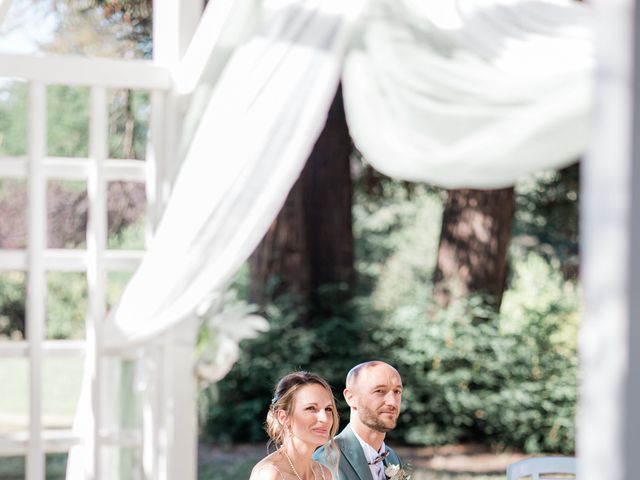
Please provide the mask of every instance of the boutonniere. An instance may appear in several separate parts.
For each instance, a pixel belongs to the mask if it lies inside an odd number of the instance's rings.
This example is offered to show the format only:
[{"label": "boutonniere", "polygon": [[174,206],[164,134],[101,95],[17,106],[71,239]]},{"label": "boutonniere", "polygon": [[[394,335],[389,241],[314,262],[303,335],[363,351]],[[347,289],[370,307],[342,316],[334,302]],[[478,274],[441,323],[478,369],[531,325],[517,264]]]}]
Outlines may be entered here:
[{"label": "boutonniere", "polygon": [[400,468],[400,466],[396,464],[388,464],[386,467],[384,472],[387,479],[392,480],[410,480],[411,477],[407,473],[404,469]]}]

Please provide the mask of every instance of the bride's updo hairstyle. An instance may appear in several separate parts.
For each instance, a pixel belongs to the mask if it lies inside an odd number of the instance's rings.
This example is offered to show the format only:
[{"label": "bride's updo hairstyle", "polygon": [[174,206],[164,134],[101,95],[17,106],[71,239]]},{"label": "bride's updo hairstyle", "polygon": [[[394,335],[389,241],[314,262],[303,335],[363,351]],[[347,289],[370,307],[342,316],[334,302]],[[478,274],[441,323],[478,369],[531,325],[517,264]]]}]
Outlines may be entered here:
[{"label": "bride's updo hairstyle", "polygon": [[265,427],[271,441],[277,448],[284,444],[286,426],[277,419],[277,412],[283,410],[288,417],[294,409],[296,392],[306,385],[311,385],[316,384],[322,386],[327,392],[331,399],[333,408],[332,411],[333,422],[330,433],[329,441],[332,441],[338,429],[339,419],[333,393],[327,381],[318,375],[314,373],[303,371],[298,371],[286,375],[277,383],[267,416]]}]

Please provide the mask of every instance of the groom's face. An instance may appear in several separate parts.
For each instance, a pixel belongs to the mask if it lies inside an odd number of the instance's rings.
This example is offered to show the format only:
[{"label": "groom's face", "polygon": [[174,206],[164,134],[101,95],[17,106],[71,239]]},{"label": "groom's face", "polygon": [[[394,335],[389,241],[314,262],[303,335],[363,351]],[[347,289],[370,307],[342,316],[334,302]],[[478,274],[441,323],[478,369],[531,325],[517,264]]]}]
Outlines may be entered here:
[{"label": "groom's face", "polygon": [[374,431],[387,432],[395,428],[400,411],[402,392],[402,381],[396,370],[385,364],[380,364],[367,368],[361,372],[357,380],[351,389],[350,394],[351,399],[350,404],[362,423]]}]

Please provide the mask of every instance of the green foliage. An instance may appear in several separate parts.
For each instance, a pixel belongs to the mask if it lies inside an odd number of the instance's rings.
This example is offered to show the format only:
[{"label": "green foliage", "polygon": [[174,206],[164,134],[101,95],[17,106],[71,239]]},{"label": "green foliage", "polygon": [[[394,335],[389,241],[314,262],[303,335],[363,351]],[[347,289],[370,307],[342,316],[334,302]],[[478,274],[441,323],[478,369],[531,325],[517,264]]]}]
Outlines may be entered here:
[{"label": "green foliage", "polygon": [[[146,223],[144,218],[140,218],[134,223],[130,224],[124,223],[118,231],[108,237],[107,242],[107,248],[112,249],[119,249],[140,250],[144,249],[145,243],[145,233]],[[126,206],[129,208],[134,209],[136,205]]]},{"label": "green foliage", "polygon": [[[471,441],[532,452],[573,452],[576,391],[576,336],[580,299],[575,281],[563,275],[561,251],[539,248],[544,242],[515,242],[510,252],[511,274],[499,316],[485,310],[480,300],[472,298],[441,311],[431,303],[430,277],[436,258],[442,207],[441,193],[420,185],[408,190],[405,185],[389,181],[382,184],[374,196],[357,189],[354,222],[359,277],[358,296],[338,313],[314,318],[313,328],[302,328],[295,323],[300,307],[292,299],[280,298],[265,310],[273,330],[255,340],[243,342],[241,359],[228,376],[217,385],[217,396],[209,396],[209,417],[204,426],[206,438],[226,445],[233,441],[266,441],[262,426],[275,381],[285,373],[299,368],[312,370],[326,377],[336,390],[343,426],[349,415],[340,393],[348,368],[365,359],[378,358],[398,366],[406,386],[398,428],[389,434],[393,442],[426,445]],[[533,237],[533,229],[521,220],[519,235]],[[539,199],[528,199],[531,204],[544,205],[543,192],[538,192]],[[577,216],[566,219],[567,233],[573,229]]]},{"label": "green foliage", "polygon": [[25,338],[24,322],[25,314],[24,300],[26,293],[26,277],[24,273],[20,272],[3,272],[0,276],[0,339],[5,338],[10,338],[18,340]]},{"label": "green foliage", "polygon": [[7,83],[0,87],[0,155],[17,156],[26,154],[27,123],[26,119],[27,105],[27,83],[14,81]]},{"label": "green foliage", "polygon": [[425,185],[415,185],[410,189],[401,184],[387,180],[381,185],[381,191],[375,196],[367,195],[362,188],[356,190],[353,212],[354,231],[359,289],[359,293],[365,296],[370,296],[374,306],[385,311],[399,307],[428,290],[426,285],[430,283],[436,260],[436,253],[439,239],[442,210],[442,199],[440,193]]},{"label": "green foliage", "polygon": [[[550,317],[547,313],[563,307],[550,303],[544,311],[522,310],[518,328],[505,329],[503,325],[510,319],[481,310],[480,301],[471,300],[434,313],[427,322],[418,309],[394,316],[390,321],[397,336],[388,340],[397,354],[397,364],[403,374],[405,385],[405,407],[399,425],[393,435],[412,443],[432,445],[463,441],[478,441],[511,448],[516,447],[532,453],[541,451],[571,453],[574,448],[574,423],[576,392],[576,371],[575,352],[571,355],[556,346],[552,340],[561,327],[560,316]],[[477,317],[486,318],[481,322],[473,321]]]},{"label": "green foliage", "polygon": [[[315,318],[315,328],[309,329],[295,323],[303,309],[301,304],[292,298],[282,297],[266,307],[264,313],[270,322],[270,331],[253,340],[241,342],[242,353],[240,358],[231,371],[217,386],[215,390],[207,393],[208,418],[203,427],[204,438],[225,445],[233,441],[246,442],[266,442],[266,435],[263,429],[263,424],[276,381],[287,373],[296,370],[305,369],[320,373],[334,386],[336,398],[341,401],[341,390],[347,370],[355,364],[376,355],[370,332],[375,323],[369,323],[372,319],[355,315],[356,305],[348,305],[341,310],[329,309],[328,305],[323,305],[323,311],[330,312],[325,318]],[[341,403],[342,418],[345,418],[346,406]]]},{"label": "green foliage", "polygon": [[74,87],[53,85],[48,87],[47,94],[47,138],[48,146],[47,151],[49,155],[64,157],[88,157],[89,139],[89,89],[85,87]]},{"label": "green foliage", "polygon": [[[572,452],[574,448],[574,425],[576,390],[576,371],[575,342],[564,342],[560,335],[569,317],[575,316],[571,300],[549,297],[534,309],[527,309],[514,297],[509,316],[482,311],[480,301],[473,300],[458,304],[445,311],[436,311],[425,296],[390,313],[374,309],[367,298],[359,297],[343,312],[318,320],[315,329],[306,329],[295,325],[298,312],[295,302],[283,298],[268,307],[266,313],[271,322],[271,331],[255,340],[243,342],[241,358],[228,376],[217,385],[216,395],[208,397],[210,409],[204,428],[204,438],[225,445],[234,442],[265,442],[266,438],[262,427],[274,383],[287,372],[299,369],[313,370],[326,377],[335,389],[343,425],[348,421],[348,412],[340,393],[348,369],[363,360],[377,358],[395,364],[402,374],[405,386],[403,409],[397,429],[389,435],[393,442],[432,445],[464,441],[487,443],[497,447],[519,448],[529,452]],[[478,323],[477,318],[488,319]]]},{"label": "green foliage", "polygon": [[84,328],[87,303],[87,288],[85,276],[81,273],[51,272],[48,275],[47,318],[47,338],[57,339],[78,338],[84,337]]},{"label": "green foliage", "polygon": [[578,247],[579,189],[579,164],[577,163],[558,171],[544,171],[526,178],[516,186],[516,207],[513,232],[513,245],[532,250],[550,261],[556,262],[554,266],[560,270],[567,279],[577,280],[579,260]]}]

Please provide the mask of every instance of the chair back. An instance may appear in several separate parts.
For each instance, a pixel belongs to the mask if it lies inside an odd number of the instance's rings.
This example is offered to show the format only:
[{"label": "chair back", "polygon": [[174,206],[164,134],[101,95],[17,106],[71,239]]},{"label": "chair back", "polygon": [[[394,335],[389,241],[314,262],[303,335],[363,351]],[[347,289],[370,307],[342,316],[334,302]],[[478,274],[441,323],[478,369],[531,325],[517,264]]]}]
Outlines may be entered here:
[{"label": "chair back", "polygon": [[537,457],[533,458],[528,458],[507,466],[507,480],[516,480],[529,477],[533,480],[557,480],[569,478],[575,479],[576,469],[576,459],[573,457]]}]

